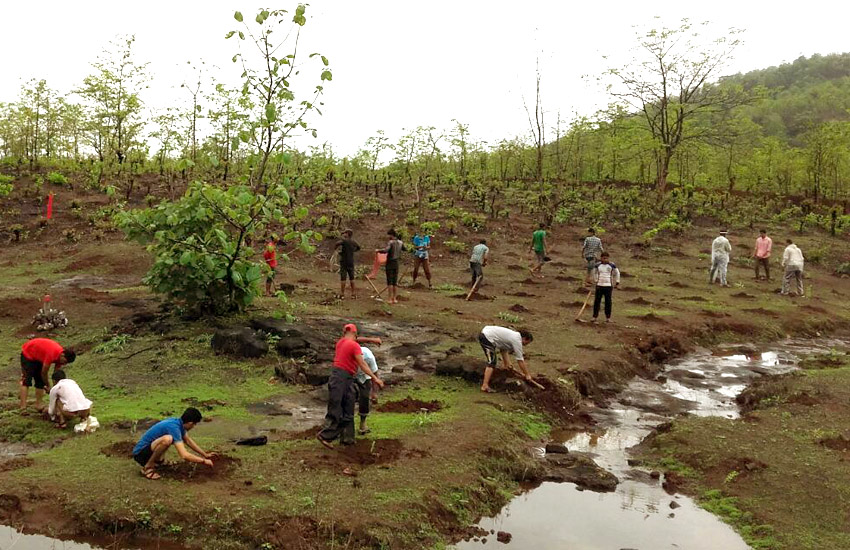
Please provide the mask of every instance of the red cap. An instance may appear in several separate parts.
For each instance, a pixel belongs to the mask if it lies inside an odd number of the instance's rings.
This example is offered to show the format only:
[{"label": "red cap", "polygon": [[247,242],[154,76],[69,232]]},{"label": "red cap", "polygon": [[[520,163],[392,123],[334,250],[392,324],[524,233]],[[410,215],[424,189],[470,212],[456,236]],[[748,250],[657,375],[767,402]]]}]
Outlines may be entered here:
[{"label": "red cap", "polygon": [[351,323],[344,325],[343,330],[345,332],[352,332],[356,333],[357,332],[357,328],[355,324]]}]

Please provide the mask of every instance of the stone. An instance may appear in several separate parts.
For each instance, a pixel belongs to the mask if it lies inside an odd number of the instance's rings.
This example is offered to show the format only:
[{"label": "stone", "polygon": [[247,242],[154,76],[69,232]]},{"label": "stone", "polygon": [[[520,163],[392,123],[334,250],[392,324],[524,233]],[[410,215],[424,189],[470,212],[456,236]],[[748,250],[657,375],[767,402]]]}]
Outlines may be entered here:
[{"label": "stone", "polygon": [[257,332],[247,327],[236,327],[238,328],[222,329],[215,331],[211,343],[211,345],[216,354],[224,354],[248,358],[258,358],[268,353],[269,347],[265,339],[261,338]]},{"label": "stone", "polygon": [[302,337],[294,336],[282,336],[275,345],[277,351],[282,357],[295,358],[309,357],[317,355],[315,350],[311,349],[311,343]]},{"label": "stone", "polygon": [[330,366],[325,364],[308,364],[301,367],[301,372],[305,377],[308,384],[315,386],[321,386],[327,384],[330,374]]},{"label": "stone", "polygon": [[580,488],[598,492],[611,492],[615,490],[619,482],[618,478],[613,474],[601,468],[590,458],[582,455],[572,454],[560,454],[548,455],[544,462],[544,471],[542,481],[565,482],[574,483]]},{"label": "stone", "polygon": [[264,318],[257,318],[249,320],[251,328],[270,334],[281,337],[288,336],[302,336],[302,334],[283,319],[278,319],[271,317]]},{"label": "stone", "polygon": [[396,373],[403,373],[404,371],[404,367],[400,366],[394,366],[393,368],[392,366],[391,372]]},{"label": "stone", "polygon": [[295,290],[296,288],[294,284],[288,283],[280,283],[278,286],[278,290],[283,292],[287,295],[291,295]]},{"label": "stone", "polygon": [[669,505],[670,508],[672,509],[676,509],[681,507],[681,505],[675,501],[671,501]]},{"label": "stone", "polygon": [[548,454],[568,454],[569,452],[568,448],[564,445],[559,443],[548,443],[545,447],[545,452],[548,456]]},{"label": "stone", "polygon": [[507,532],[501,531],[499,531],[496,535],[496,537],[497,541],[504,544],[508,544],[511,542],[512,538],[512,534]]}]

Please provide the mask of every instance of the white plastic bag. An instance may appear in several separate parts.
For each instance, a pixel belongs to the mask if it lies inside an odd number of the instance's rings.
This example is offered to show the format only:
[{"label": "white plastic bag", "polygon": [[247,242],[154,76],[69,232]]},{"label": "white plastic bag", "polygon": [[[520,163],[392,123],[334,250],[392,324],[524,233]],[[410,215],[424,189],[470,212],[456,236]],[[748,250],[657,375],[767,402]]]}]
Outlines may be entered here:
[{"label": "white plastic bag", "polygon": [[89,416],[87,419],[74,426],[74,433],[91,433],[101,426],[95,416]]}]

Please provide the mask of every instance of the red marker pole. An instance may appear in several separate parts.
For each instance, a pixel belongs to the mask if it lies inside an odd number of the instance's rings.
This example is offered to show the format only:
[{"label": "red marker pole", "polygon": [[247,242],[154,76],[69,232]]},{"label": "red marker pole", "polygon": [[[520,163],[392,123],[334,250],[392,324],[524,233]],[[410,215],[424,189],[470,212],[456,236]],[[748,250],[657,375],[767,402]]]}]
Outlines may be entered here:
[{"label": "red marker pole", "polygon": [[52,213],[54,194],[50,193],[48,197],[46,215],[46,219],[50,220],[51,218],[52,220]]}]

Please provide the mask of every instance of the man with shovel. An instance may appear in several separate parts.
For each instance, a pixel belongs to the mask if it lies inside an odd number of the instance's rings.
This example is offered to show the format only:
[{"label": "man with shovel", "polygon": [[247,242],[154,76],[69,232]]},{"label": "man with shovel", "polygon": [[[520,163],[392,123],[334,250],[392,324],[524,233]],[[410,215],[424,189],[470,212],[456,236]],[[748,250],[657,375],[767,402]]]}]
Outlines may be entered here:
[{"label": "man with shovel", "polygon": [[[524,359],[523,347],[529,345],[533,340],[532,333],[526,330],[516,331],[504,327],[494,326],[485,326],[479,334],[478,339],[487,360],[481,391],[487,393],[492,392],[489,383],[497,363],[496,351],[500,353],[504,368],[522,376],[527,382],[537,385],[531,377]],[[508,356],[509,352],[513,354],[521,372],[517,373],[511,366]]]}]

